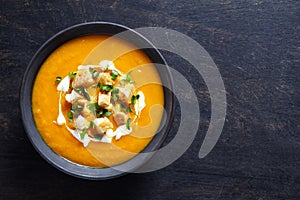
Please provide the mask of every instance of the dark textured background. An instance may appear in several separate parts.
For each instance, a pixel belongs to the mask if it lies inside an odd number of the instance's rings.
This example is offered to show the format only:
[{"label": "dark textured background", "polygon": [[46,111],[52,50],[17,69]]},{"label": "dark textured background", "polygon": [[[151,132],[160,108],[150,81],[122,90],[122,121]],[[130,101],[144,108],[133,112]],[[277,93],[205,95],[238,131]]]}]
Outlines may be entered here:
[{"label": "dark textured background", "polygon": [[[1,25],[0,44],[1,48],[0,103],[0,199],[66,199],[97,196],[101,200],[104,196],[108,199],[273,199],[300,199],[300,69],[299,54],[300,48],[299,1],[263,0],[251,0],[245,1],[223,0],[186,1],[182,0],[104,1],[89,0],[59,1],[43,1],[1,0]],[[203,159],[198,159],[198,152],[208,127],[210,114],[210,103],[208,91],[202,79],[187,62],[169,53],[163,53],[171,66],[181,72],[192,82],[199,100],[201,115],[200,128],[194,142],[185,154],[173,164],[159,171],[145,174],[131,174],[114,180],[102,181],[86,181],[68,176],[51,166],[39,156],[27,138],[21,123],[18,92],[23,74],[31,58],[37,50],[49,37],[68,26],[87,21],[109,21],[119,23],[133,28],[152,26],[165,27],[179,31],[198,41],[211,55],[218,67],[223,78],[227,93],[228,109],[225,126],[219,141],[211,153]],[[178,125],[180,114],[177,108],[172,132],[166,142],[171,140]]]}]

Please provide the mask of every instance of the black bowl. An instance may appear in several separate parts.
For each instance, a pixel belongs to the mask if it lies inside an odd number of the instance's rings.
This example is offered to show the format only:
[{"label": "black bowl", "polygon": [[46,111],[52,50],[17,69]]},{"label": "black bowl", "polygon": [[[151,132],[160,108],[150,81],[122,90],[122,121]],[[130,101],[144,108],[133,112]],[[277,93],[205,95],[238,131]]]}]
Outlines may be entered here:
[{"label": "black bowl", "polygon": [[[95,34],[100,34],[115,35],[125,31],[129,32],[124,39],[121,35],[120,37],[139,47],[148,47],[143,49],[142,49],[153,62],[160,76],[164,86],[165,112],[163,118],[167,120],[161,126],[155,136],[142,152],[150,152],[158,149],[161,145],[169,131],[173,115],[174,97],[172,91],[173,84],[170,72],[167,67],[161,67],[155,63],[167,66],[166,61],[160,53],[145,37],[133,30],[127,27],[118,24],[105,22],[91,22],[76,25],[68,28],[58,33],[51,38],[44,44],[40,48],[33,57],[27,68],[23,78],[20,94],[20,102],[23,124],[31,142],[40,155],[51,164],[65,173],[78,177],[88,179],[95,179],[97,180],[113,178],[126,174],[126,171],[120,171],[113,168],[99,168],[80,165],[72,162],[56,154],[45,142],[37,130],[32,111],[32,90],[35,78],[42,64],[53,51],[61,45],[69,40],[73,39],[80,36]],[[131,172],[132,171],[143,165],[150,157],[140,156],[140,153],[133,158],[119,165],[118,167],[129,167]]]}]

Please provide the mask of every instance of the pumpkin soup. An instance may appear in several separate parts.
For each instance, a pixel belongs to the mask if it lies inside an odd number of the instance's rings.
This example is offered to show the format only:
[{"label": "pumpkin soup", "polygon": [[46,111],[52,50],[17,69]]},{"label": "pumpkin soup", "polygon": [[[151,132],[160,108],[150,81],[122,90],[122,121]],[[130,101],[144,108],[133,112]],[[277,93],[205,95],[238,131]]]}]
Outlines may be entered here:
[{"label": "pumpkin soup", "polygon": [[128,160],[144,149],[154,136],[160,124],[163,112],[164,96],[159,75],[151,61],[143,51],[139,50],[133,45],[121,39],[104,35],[90,35],[80,37],[69,41],[59,47],[45,60],[38,73],[34,84],[32,96],[32,109],[36,125],[42,137],[52,150],[66,159],[78,164],[95,167],[104,167],[116,165]]}]

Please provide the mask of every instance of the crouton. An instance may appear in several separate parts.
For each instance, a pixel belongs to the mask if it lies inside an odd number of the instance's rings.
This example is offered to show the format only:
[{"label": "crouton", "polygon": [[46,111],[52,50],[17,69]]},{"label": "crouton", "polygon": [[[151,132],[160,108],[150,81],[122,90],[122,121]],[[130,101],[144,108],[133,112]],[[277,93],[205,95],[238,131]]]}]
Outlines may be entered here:
[{"label": "crouton", "polygon": [[114,119],[114,120],[118,126],[126,124],[128,117],[124,112],[117,112],[113,115]]},{"label": "crouton", "polygon": [[92,73],[87,69],[83,69],[78,71],[76,76],[75,77],[73,82],[72,85],[75,88],[86,88],[92,85],[97,83],[98,80],[93,78]]}]

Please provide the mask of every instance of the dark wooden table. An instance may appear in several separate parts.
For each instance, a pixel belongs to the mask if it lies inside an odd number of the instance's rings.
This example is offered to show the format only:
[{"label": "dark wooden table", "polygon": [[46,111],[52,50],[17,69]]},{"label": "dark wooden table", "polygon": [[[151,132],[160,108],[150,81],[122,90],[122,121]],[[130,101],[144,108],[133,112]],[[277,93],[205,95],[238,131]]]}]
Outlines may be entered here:
[{"label": "dark wooden table", "polygon": [[[1,0],[1,12],[0,17],[1,25],[0,44],[1,48],[0,107],[0,199],[66,199],[86,197],[90,198],[94,196],[101,199],[181,199],[300,199],[300,52],[300,26],[300,1],[251,0],[247,1],[217,0],[192,1],[176,0],[112,1],[80,0],[56,1]],[[180,159],[164,169],[150,173],[140,174],[130,174],[114,180],[100,181],[88,181],[72,177],[59,171],[47,163],[34,149],[26,135],[21,122],[19,103],[19,90],[25,69],[35,52],[50,36],[69,26],[88,21],[107,21],[119,23],[133,28],[153,26],[170,28],[182,32],[197,41],[210,53],[221,73],[227,91],[228,109],[225,125],[221,137],[212,152],[202,160],[197,156],[210,120],[210,100],[207,88],[203,80],[187,62],[167,52],[163,53],[171,67],[181,72],[192,84],[198,97],[201,114],[200,128],[192,145]],[[180,119],[180,113],[177,107],[173,127],[166,144],[172,139]]]}]

